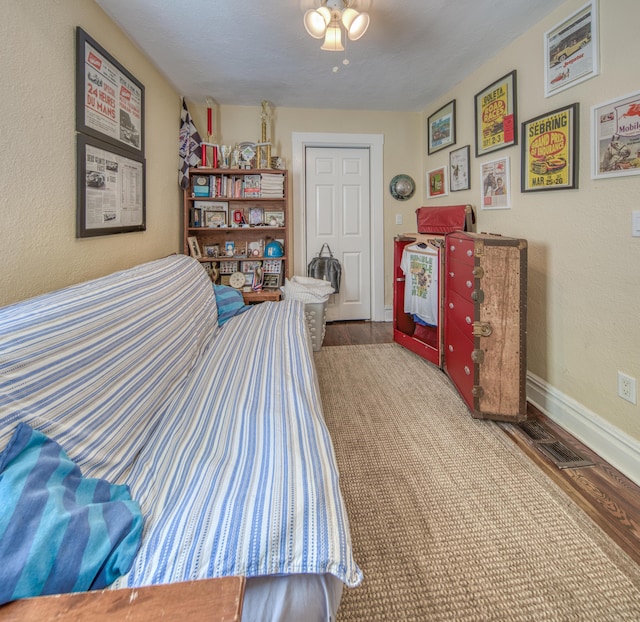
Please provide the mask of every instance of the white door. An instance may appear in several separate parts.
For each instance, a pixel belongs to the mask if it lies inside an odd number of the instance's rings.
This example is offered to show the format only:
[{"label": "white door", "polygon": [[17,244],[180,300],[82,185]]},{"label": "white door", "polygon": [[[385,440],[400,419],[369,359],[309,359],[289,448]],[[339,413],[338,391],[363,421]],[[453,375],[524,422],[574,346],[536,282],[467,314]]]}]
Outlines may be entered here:
[{"label": "white door", "polygon": [[370,211],[369,148],[358,148],[307,147],[305,160],[306,214],[306,264],[319,253],[324,243],[328,244],[333,254],[342,264],[342,279],[339,293],[331,296],[327,308],[327,321],[371,319],[371,276]]}]

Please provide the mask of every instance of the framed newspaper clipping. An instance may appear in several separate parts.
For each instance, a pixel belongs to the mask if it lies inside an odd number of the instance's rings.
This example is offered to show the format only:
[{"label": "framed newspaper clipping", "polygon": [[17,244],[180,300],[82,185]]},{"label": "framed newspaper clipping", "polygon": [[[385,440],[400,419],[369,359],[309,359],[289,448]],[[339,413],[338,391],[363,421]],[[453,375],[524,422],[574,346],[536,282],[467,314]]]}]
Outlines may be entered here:
[{"label": "framed newspaper clipping", "polygon": [[145,163],[143,158],[111,145],[82,134],[77,134],[77,230],[76,237],[82,238],[137,231],[146,230]]},{"label": "framed newspaper clipping", "polygon": [[144,111],[145,93],[144,86],[103,48],[82,29],[77,26],[76,31],[76,131],[93,137],[140,156],[144,157]]}]

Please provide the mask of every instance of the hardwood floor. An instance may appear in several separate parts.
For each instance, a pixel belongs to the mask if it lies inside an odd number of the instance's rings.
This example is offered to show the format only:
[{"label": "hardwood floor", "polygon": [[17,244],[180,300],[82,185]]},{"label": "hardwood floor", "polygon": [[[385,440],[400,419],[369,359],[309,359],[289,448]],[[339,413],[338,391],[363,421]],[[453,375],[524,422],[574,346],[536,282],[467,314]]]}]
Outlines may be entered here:
[{"label": "hardwood floor", "polygon": [[[586,458],[594,462],[594,466],[560,469],[539,450],[535,442],[518,426],[510,424],[500,424],[509,438],[589,516],[597,524],[636,562],[640,564],[640,487],[631,481],[534,407],[528,404],[528,420],[534,420],[567,446]],[[327,323],[323,346],[358,345],[373,343],[388,343],[393,341],[393,323],[352,321]]]}]

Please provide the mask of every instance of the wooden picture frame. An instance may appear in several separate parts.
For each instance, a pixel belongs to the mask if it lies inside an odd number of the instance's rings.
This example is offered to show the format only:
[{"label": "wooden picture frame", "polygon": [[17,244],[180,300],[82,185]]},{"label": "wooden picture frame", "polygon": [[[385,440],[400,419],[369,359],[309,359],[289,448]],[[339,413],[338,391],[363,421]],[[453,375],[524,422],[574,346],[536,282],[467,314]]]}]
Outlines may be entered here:
[{"label": "wooden picture frame", "polygon": [[514,70],[489,85],[474,96],[475,124],[475,154],[478,157],[517,144],[518,136],[517,129],[517,72]]},{"label": "wooden picture frame", "polygon": [[76,237],[82,238],[146,230],[146,166],[143,158],[120,148],[88,136],[77,134],[77,202]]},{"label": "wooden picture frame", "polygon": [[191,256],[197,259],[202,258],[202,255],[199,244],[197,236],[189,236],[187,239]]},{"label": "wooden picture frame", "polygon": [[443,106],[427,118],[427,133],[428,155],[432,154],[456,143],[456,100],[454,99]]},{"label": "wooden picture frame", "polygon": [[144,157],[145,141],[145,89],[142,83],[81,28],[76,27],[76,131],[132,153],[140,157]]},{"label": "wooden picture frame", "polygon": [[226,223],[227,216],[226,212],[211,209],[203,210],[204,218],[203,226],[210,228],[218,228],[227,226],[227,221]]},{"label": "wooden picture frame", "polygon": [[511,197],[510,166],[509,157],[505,157],[490,161],[480,163],[481,195],[481,209],[485,210],[502,209],[511,209]]},{"label": "wooden picture frame", "polygon": [[591,138],[592,142],[591,175],[592,179],[613,178],[640,174],[640,90],[625,96],[591,107]]},{"label": "wooden picture frame", "polygon": [[250,207],[248,215],[248,221],[250,226],[262,225],[264,222],[264,209],[261,207]]},{"label": "wooden picture frame", "polygon": [[448,195],[447,182],[447,166],[445,165],[431,170],[426,173],[427,197],[429,199],[436,198]]},{"label": "wooden picture frame", "polygon": [[545,98],[574,86],[599,74],[599,62],[598,7],[597,0],[591,0],[564,20],[549,30],[544,35],[544,64]]},{"label": "wooden picture frame", "polygon": [[578,187],[578,139],[579,103],[574,103],[523,122],[521,141],[521,191],[526,192],[574,189]]},{"label": "wooden picture frame", "polygon": [[470,190],[470,144],[449,152],[449,171],[450,175],[449,186],[451,192],[466,190]]}]

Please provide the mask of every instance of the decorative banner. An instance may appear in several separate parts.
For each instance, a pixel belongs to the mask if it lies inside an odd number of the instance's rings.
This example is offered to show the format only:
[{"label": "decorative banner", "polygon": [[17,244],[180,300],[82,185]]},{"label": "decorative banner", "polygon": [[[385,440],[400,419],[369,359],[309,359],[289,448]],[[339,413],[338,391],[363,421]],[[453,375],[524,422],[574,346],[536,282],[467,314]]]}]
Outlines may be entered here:
[{"label": "decorative banner", "polygon": [[487,87],[475,96],[476,157],[513,145],[517,144],[517,134],[515,130],[517,124],[516,105],[516,72],[515,70]]},{"label": "decorative banner", "polygon": [[578,187],[577,146],[579,107],[576,103],[529,120],[522,124],[522,153],[521,188],[522,192],[549,190],[571,189]]},{"label": "decorative banner", "polygon": [[593,143],[592,168],[592,178],[616,177],[640,174],[640,92],[636,92],[623,98],[611,101],[592,108],[592,139]]}]

